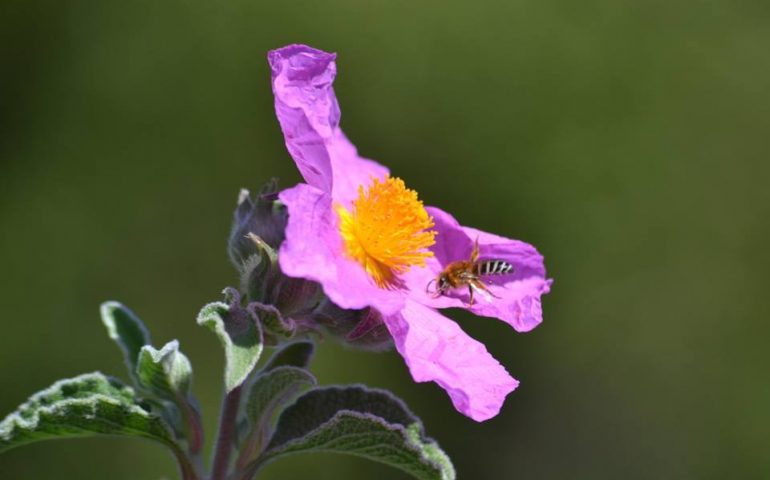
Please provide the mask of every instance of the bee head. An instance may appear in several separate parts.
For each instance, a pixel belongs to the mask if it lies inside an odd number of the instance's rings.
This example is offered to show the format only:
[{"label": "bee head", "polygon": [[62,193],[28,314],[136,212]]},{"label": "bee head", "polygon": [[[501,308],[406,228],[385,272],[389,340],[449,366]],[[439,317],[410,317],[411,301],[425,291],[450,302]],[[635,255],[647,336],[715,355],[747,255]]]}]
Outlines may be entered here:
[{"label": "bee head", "polygon": [[[444,294],[450,288],[450,284],[446,273],[441,273],[439,276],[431,280],[426,287],[426,293],[432,294],[434,298],[436,298]],[[433,284],[435,284],[435,288],[432,292],[429,287]]]},{"label": "bee head", "polygon": [[450,284],[447,273],[442,273],[437,280],[437,293],[444,295],[443,294],[450,288]]}]

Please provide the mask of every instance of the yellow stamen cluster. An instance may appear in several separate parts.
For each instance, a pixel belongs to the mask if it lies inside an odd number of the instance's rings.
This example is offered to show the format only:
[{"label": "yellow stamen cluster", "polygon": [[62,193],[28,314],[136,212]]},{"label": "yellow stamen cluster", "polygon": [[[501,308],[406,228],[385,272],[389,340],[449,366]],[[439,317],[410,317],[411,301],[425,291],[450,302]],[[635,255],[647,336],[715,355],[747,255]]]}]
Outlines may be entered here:
[{"label": "yellow stamen cluster", "polygon": [[358,198],[354,200],[350,211],[340,204],[336,208],[340,221],[340,230],[346,253],[353,259],[359,262],[381,288],[393,285],[397,274],[404,273],[413,265],[424,266],[426,258],[434,255],[426,249],[434,244],[436,232],[430,229],[434,224],[415,191],[406,188],[402,179],[387,177],[382,183],[377,179],[366,189],[360,185],[358,192]]}]

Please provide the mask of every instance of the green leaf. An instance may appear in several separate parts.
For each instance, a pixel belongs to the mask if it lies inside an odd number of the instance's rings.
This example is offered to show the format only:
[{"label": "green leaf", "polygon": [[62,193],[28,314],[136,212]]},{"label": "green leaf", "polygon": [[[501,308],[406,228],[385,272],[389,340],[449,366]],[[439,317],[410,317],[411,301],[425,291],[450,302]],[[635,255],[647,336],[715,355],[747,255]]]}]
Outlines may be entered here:
[{"label": "green leaf", "polygon": [[273,437],[263,457],[259,460],[260,464],[285,455],[304,452],[327,452],[352,454],[394,466],[421,480],[455,480],[455,471],[448,457],[432,439],[426,438],[420,420],[412,414],[403,403],[386,391],[369,389],[361,386],[345,387],[332,387],[313,390],[302,396],[281,414]]},{"label": "green leaf", "polygon": [[0,452],[25,444],[40,440],[101,435],[122,435],[143,437],[154,440],[176,449],[169,430],[160,418],[141,406],[131,388],[114,379],[95,372],[56,382],[50,387],[32,396],[13,413],[0,422]]},{"label": "green leaf", "polygon": [[226,392],[229,393],[243,383],[255,367],[263,349],[262,336],[258,320],[252,311],[240,307],[240,295],[233,289],[226,289],[225,294],[232,298],[229,305],[222,302],[216,302],[206,305],[200,312],[197,319],[198,324],[206,327],[213,331],[219,338],[225,350],[225,382]]},{"label": "green leaf", "polygon": [[292,366],[302,368],[307,368],[312,358],[315,348],[313,343],[309,341],[299,341],[287,344],[275,352],[264,367],[264,371],[268,371],[281,366]]},{"label": "green leaf", "polygon": [[138,356],[142,347],[151,343],[149,332],[143,323],[134,313],[119,302],[111,301],[102,304],[100,310],[102,321],[106,327],[110,338],[116,342],[123,352],[125,362],[133,380],[138,383],[135,373]]},{"label": "green leaf", "polygon": [[246,405],[246,414],[251,424],[255,425],[270,419],[277,408],[284,405],[301,390],[316,385],[316,378],[308,371],[300,368],[288,366],[282,366],[269,371],[259,376],[250,389]]},{"label": "green leaf", "polygon": [[139,353],[136,371],[136,375],[142,388],[161,398],[174,401],[180,396],[185,397],[189,396],[192,379],[192,366],[187,357],[179,351],[179,341],[173,340],[165,345],[160,351],[149,345],[143,346]]},{"label": "green leaf", "polygon": [[174,340],[165,345],[160,351],[147,344],[140,350],[136,373],[140,387],[149,394],[162,400],[161,404],[166,413],[165,417],[168,423],[173,425],[178,431],[182,432],[189,443],[191,452],[196,453],[201,448],[202,440],[202,430],[198,404],[191,392],[192,376],[192,367],[190,361],[179,349],[178,341]]},{"label": "green leaf", "polygon": [[272,435],[273,419],[276,413],[288,404],[301,390],[309,388],[316,384],[316,380],[312,374],[306,370],[291,366],[279,366],[264,372],[258,376],[249,390],[245,410],[250,432],[243,443],[238,463],[242,467],[258,457]]}]

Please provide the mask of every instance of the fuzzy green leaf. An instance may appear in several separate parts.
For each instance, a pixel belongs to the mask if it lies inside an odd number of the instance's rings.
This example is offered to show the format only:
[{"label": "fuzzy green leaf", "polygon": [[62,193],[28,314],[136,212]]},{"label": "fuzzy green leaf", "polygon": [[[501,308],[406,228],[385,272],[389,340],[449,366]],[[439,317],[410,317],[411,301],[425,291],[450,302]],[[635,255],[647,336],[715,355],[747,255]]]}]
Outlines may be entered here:
[{"label": "fuzzy green leaf", "polygon": [[151,343],[149,332],[143,323],[134,313],[119,302],[111,301],[102,304],[100,310],[102,321],[107,329],[109,337],[116,342],[123,352],[125,362],[132,379],[138,383],[135,373],[139,353],[142,347]]},{"label": "fuzzy green leaf", "polygon": [[242,445],[239,461],[239,466],[245,466],[259,455],[272,435],[273,429],[273,419],[276,413],[283,409],[300,392],[315,385],[317,381],[312,374],[306,370],[291,366],[280,366],[267,371],[258,376],[249,390],[245,407],[245,411],[249,427],[249,433]]},{"label": "fuzzy green leaf", "polygon": [[222,302],[216,302],[206,305],[200,312],[197,319],[198,324],[207,327],[217,335],[225,350],[225,385],[227,394],[243,383],[255,367],[259,359],[263,348],[262,335],[258,322],[254,314],[240,306],[240,300],[237,292],[231,289],[225,291],[232,299],[229,305]]},{"label": "fuzzy green leaf", "polygon": [[308,452],[328,452],[352,454],[394,466],[421,480],[455,480],[455,471],[448,457],[439,447],[436,442],[426,437],[419,419],[412,414],[403,403],[386,391],[370,389],[360,386],[322,388],[310,391],[301,397],[281,414],[273,437],[260,463],[289,454]]},{"label": "fuzzy green leaf", "polygon": [[50,387],[33,395],[13,413],[0,422],[0,452],[25,444],[41,440],[99,435],[122,435],[143,437],[157,441],[178,450],[172,439],[171,433],[161,419],[140,405],[132,388],[124,385],[117,380],[96,372],[56,382]]},{"label": "fuzzy green leaf", "polygon": [[160,351],[149,345],[143,346],[139,353],[136,370],[136,374],[142,388],[161,398],[173,401],[180,397],[185,397],[189,396],[192,379],[192,367],[190,361],[179,349],[178,341],[174,340],[165,345]]},{"label": "fuzzy green leaf", "polygon": [[139,354],[136,374],[141,389],[156,398],[160,399],[166,421],[189,442],[190,450],[195,453],[200,449],[202,441],[202,431],[200,415],[197,401],[191,393],[192,375],[192,367],[190,361],[179,349],[178,341],[173,340],[159,350],[149,345],[142,347]]}]

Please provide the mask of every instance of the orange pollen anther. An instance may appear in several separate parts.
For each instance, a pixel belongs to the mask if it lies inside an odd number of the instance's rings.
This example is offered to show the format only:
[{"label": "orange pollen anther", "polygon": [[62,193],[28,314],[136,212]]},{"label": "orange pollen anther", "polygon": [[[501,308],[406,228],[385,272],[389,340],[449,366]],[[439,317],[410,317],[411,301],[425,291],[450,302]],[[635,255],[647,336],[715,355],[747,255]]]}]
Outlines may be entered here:
[{"label": "orange pollen anther", "polygon": [[369,187],[359,186],[358,197],[352,202],[351,211],[340,205],[335,206],[340,220],[339,228],[346,254],[361,264],[379,287],[388,287],[394,284],[396,275],[406,272],[413,265],[424,266],[426,258],[434,255],[427,249],[435,243],[436,230],[428,230],[434,226],[433,220],[425,209],[416,192],[406,188],[403,180],[387,176],[383,182],[375,178]]}]

